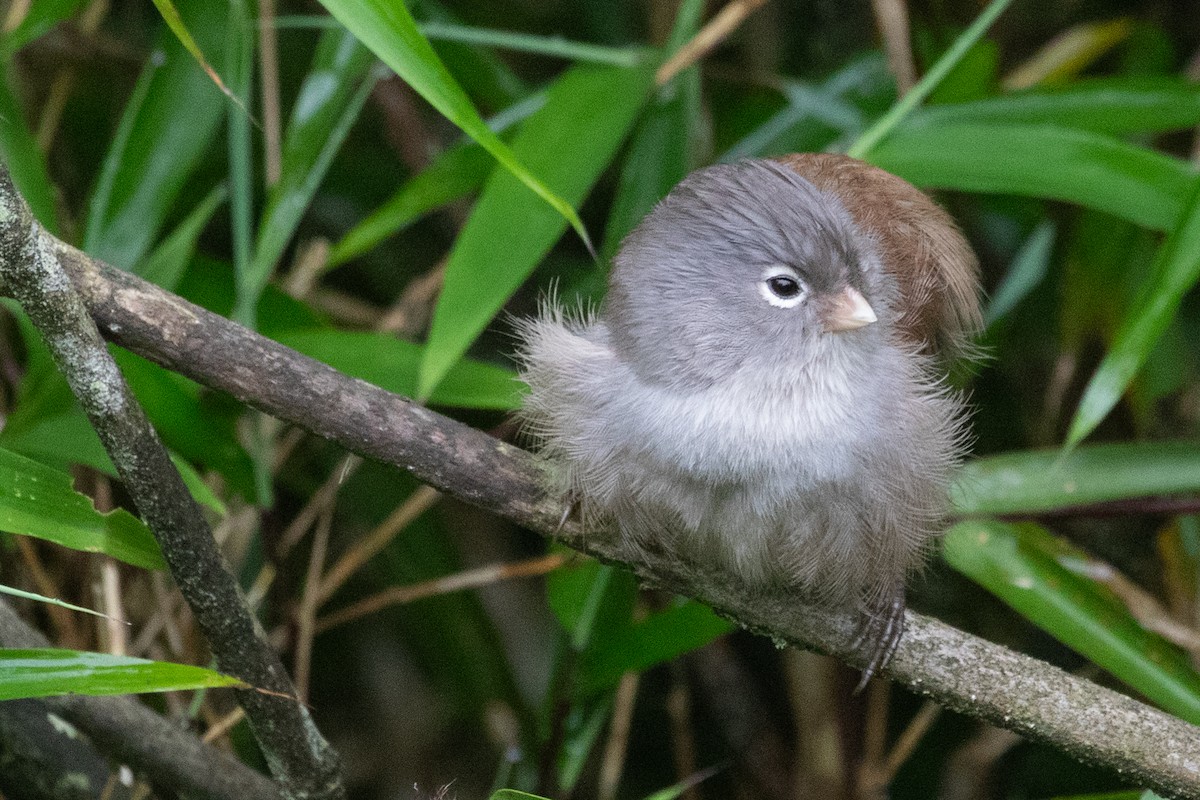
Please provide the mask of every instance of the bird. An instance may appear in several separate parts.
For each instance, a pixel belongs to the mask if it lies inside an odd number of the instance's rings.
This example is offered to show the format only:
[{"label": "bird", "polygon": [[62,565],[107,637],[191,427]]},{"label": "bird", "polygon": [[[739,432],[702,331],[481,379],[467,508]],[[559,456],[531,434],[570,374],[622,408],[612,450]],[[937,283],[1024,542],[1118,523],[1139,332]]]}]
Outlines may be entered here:
[{"label": "bird", "polygon": [[840,154],[806,153],[713,165],[693,172],[673,188],[620,244],[600,307],[570,309],[553,295],[517,326],[519,374],[528,387],[518,418],[540,452],[558,466],[551,490],[580,515],[585,529],[611,527],[632,555],[649,551],[720,569],[752,591],[792,591],[807,602],[854,611],[857,633],[853,646],[864,666],[859,690],[889,662],[902,637],[908,579],[924,564],[945,522],[950,482],[969,445],[965,397],[948,383],[948,369],[959,359],[972,359],[981,325],[979,261],[951,216],[912,184],[873,165]]}]

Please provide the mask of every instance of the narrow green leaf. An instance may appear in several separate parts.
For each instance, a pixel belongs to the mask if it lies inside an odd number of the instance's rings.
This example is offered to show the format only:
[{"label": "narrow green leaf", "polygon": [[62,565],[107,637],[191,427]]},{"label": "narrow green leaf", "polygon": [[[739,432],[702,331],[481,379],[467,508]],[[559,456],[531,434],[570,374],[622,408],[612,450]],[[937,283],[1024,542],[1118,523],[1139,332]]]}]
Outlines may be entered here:
[{"label": "narrow green leaf", "polygon": [[985,313],[985,320],[989,326],[1012,310],[1040,284],[1047,272],[1056,232],[1054,223],[1047,219],[1042,221],[1029,235],[1016,254],[1008,271],[993,295]]},{"label": "narrow green leaf", "polygon": [[634,67],[644,63],[652,56],[653,51],[647,48],[629,47],[620,48],[566,40],[558,36],[545,36],[447,23],[425,22],[418,26],[419,32],[432,41],[447,41],[552,56],[575,61],[626,67]]},{"label": "narrow green leaf", "polygon": [[255,305],[333,160],[358,116],[375,82],[368,74],[375,61],[371,53],[346,30],[336,29],[323,33],[312,64],[295,103],[283,142],[281,178],[271,189],[259,228],[255,253],[238,303]]},{"label": "narrow green leaf", "polygon": [[25,591],[0,584],[0,594],[3,594],[46,604],[106,619],[116,619],[100,612],[63,601],[59,599]]},{"label": "narrow green leaf", "polygon": [[88,498],[73,489],[70,476],[5,449],[0,449],[0,530],[42,539],[76,550],[104,553],[126,563],[148,569],[163,569],[165,565],[157,545],[146,526],[126,511],[120,509],[104,514],[97,511]]},{"label": "narrow green leaf", "polygon": [[[222,96],[177,40],[165,26],[126,107],[114,142],[105,159],[99,184],[92,197],[83,250],[121,268],[132,269],[151,247],[178,194],[211,143],[226,106]],[[216,58],[224,53],[225,6],[205,0],[181,0],[178,4],[186,24],[209,57]]]},{"label": "narrow green leaf", "polygon": [[426,39],[422,37],[404,3],[389,0],[320,0],[330,13],[437,110],[488,150],[504,167],[565,218],[586,243],[588,238],[582,223],[571,204],[547,188],[501,140],[484,123],[466,95],[444,66]]},{"label": "narrow green leaf", "polygon": [[1200,724],[1200,676],[1180,649],[1142,627],[1107,588],[1082,574],[1081,566],[1090,560],[1086,554],[1034,524],[1011,525],[987,519],[956,524],[945,536],[944,557],[956,569],[975,580],[1036,625],[1108,671],[1168,711],[1194,724]]},{"label": "narrow green leaf", "polygon": [[174,291],[196,249],[199,237],[217,209],[227,197],[227,188],[222,184],[213,189],[154,251],[137,266],[136,272],[142,277],[169,291]]},{"label": "narrow green leaf", "polygon": [[[425,399],[561,235],[566,225],[544,209],[538,199],[507,172],[495,171],[449,256],[444,284],[435,312],[420,374],[419,397]],[[651,70],[585,66],[572,68],[549,89],[546,105],[524,123],[514,142],[514,151],[543,175],[547,182],[571,202],[580,203],[615,154],[646,97],[651,84]]]},{"label": "narrow green leaf", "polygon": [[548,800],[548,798],[512,789],[502,789],[495,792],[490,796],[489,800]]},{"label": "narrow green leaf", "polygon": [[0,649],[0,700],[43,697],[68,694],[95,696],[188,690],[206,688],[246,686],[241,680],[199,667],[106,654],[45,648],[41,649]]},{"label": "narrow green leaf", "polygon": [[1044,126],[963,124],[930,127],[904,126],[870,153],[869,161],[920,186],[974,192],[1011,194],[1061,200],[1102,211],[1152,229],[1166,231],[1175,226],[1195,181],[1195,169],[1184,161],[1089,132]]},{"label": "narrow green leaf", "polygon": [[[464,142],[449,148],[422,172],[409,179],[379,208],[347,233],[331,250],[327,266],[332,269],[363,253],[432,211],[480,189],[496,165],[489,153],[476,143]],[[545,103],[545,93],[539,93],[511,106],[488,121],[488,126],[498,134],[539,110]]]},{"label": "narrow green leaf", "polygon": [[53,233],[58,231],[55,195],[55,191],[48,172],[46,163],[32,133],[25,124],[25,116],[18,98],[11,84],[10,66],[7,60],[0,58],[0,155],[9,169],[15,186],[28,205],[39,223]]},{"label": "narrow green leaf", "polygon": [[1083,446],[1066,453],[1056,449],[1007,453],[970,461],[962,469],[951,491],[954,513],[961,516],[1033,514],[1067,507],[1133,498],[1200,492],[1200,442],[1140,442]]},{"label": "narrow green leaf", "polygon": [[[230,221],[232,240],[232,256],[236,290],[233,318],[246,327],[257,329],[255,300],[260,293],[251,277],[254,242],[253,217],[255,187],[252,132],[249,117],[244,114],[229,114],[226,125],[228,174],[230,186]],[[236,92],[248,103],[253,89],[253,59],[255,40],[253,33],[254,15],[250,12],[249,0],[230,0],[225,33],[226,43],[226,71]],[[265,469],[259,464],[260,488],[263,487]]]},{"label": "narrow green leaf", "polygon": [[423,216],[479,189],[484,183],[495,163],[490,154],[477,144],[461,144],[446,151],[424,171],[409,179],[381,206],[352,229],[331,248],[328,264],[330,268],[338,266],[366,252],[387,238],[399,232]]},{"label": "narrow green leaf", "polygon": [[975,20],[954,42],[921,80],[899,99],[887,113],[849,148],[848,155],[858,158],[863,158],[872,153],[879,143],[887,138],[894,128],[931,94],[1010,4],[1012,0],[992,0]]},{"label": "narrow green leaf", "polygon": [[208,62],[202,49],[191,33],[172,0],[152,0],[168,27],[186,50],[218,89],[237,105],[242,114],[249,113],[240,99],[226,85],[218,73]]},{"label": "narrow green leaf", "polygon": [[1190,196],[1178,224],[1161,246],[1150,275],[1139,296],[1124,318],[1107,353],[1086,387],[1067,437],[1067,446],[1075,446],[1089,435],[1118,402],[1176,314],[1185,295],[1200,279],[1200,179],[1194,179]]},{"label": "narrow green leaf", "polygon": [[929,106],[913,114],[905,125],[931,127],[962,124],[1021,125],[1054,125],[1116,136],[1144,132],[1163,132],[1193,127],[1200,124],[1200,87],[1180,77],[1097,78],[1073,82],[1063,87],[1030,90],[964,103]]},{"label": "narrow green leaf", "polygon": [[[296,330],[277,335],[277,340],[284,344],[343,372],[399,394],[412,397],[415,393],[423,347],[388,334],[329,330]],[[511,410],[519,404],[522,393],[522,385],[511,370],[471,360],[462,360],[454,366],[429,399],[430,404],[464,408]]]}]

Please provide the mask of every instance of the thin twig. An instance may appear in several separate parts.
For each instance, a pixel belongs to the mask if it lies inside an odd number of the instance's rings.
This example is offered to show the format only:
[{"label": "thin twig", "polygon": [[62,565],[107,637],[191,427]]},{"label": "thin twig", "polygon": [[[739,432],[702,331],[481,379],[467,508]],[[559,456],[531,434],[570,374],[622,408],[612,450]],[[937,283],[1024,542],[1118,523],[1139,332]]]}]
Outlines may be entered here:
[{"label": "thin twig", "polygon": [[741,25],[744,20],[754,11],[766,3],[766,0],[731,0],[703,27],[685,44],[658,68],[655,76],[656,84],[660,86],[664,85],[682,71],[705,56]]},{"label": "thin twig", "polygon": [[[47,597],[59,598],[63,596],[60,588],[50,575],[43,567],[33,542],[27,536],[15,536],[11,539],[15,541],[39,593]],[[46,605],[51,622],[57,633],[56,637],[62,646],[81,650],[85,646],[81,632],[76,624],[71,611],[56,605]]]},{"label": "thin twig", "polygon": [[281,140],[281,112],[278,64],[277,32],[275,25],[275,0],[259,0],[258,48],[260,65],[262,128],[264,143],[264,177],[268,190],[280,181],[282,167]]},{"label": "thin twig", "polygon": [[307,701],[311,663],[312,646],[315,636],[315,617],[319,602],[319,578],[325,562],[333,519],[333,505],[329,504],[323,511],[317,524],[305,579],[305,585],[297,615],[297,631],[293,677],[301,700]]},{"label": "thin twig", "polygon": [[204,742],[209,743],[213,742],[225,735],[235,726],[245,718],[245,712],[241,707],[237,707],[209,727],[205,732],[201,738]]},{"label": "thin twig", "polygon": [[352,454],[342,459],[329,475],[324,482],[310,497],[307,503],[293,519],[281,536],[277,549],[277,557],[281,562],[299,542],[316,521],[334,502],[338,492],[347,479],[353,475],[362,464],[361,458]]},{"label": "thin twig", "polygon": [[401,532],[417,518],[441,499],[441,493],[427,486],[420,486],[379,525],[366,536],[356,541],[321,578],[317,598],[319,604],[329,600],[347,580],[373,557],[380,552]]},{"label": "thin twig", "polygon": [[631,670],[622,675],[615,694],[610,722],[610,730],[604,747],[599,774],[597,794],[599,800],[615,800],[624,766],[640,674]]},{"label": "thin twig", "polygon": [[482,587],[503,580],[541,575],[559,568],[568,561],[570,557],[560,552],[523,561],[489,565],[405,586],[393,587],[317,619],[315,631],[319,633],[389,607],[466,589]]},{"label": "thin twig", "polygon": [[900,736],[884,761],[884,771],[885,783],[890,783],[894,778],[898,770],[911,756],[920,741],[932,726],[940,714],[941,710],[940,706],[930,701],[926,701],[914,716]]},{"label": "thin twig", "polygon": [[905,0],[872,0],[872,5],[877,24],[884,42],[889,67],[896,81],[898,95],[902,96],[912,88],[916,81],[916,72],[910,40],[908,12]]}]

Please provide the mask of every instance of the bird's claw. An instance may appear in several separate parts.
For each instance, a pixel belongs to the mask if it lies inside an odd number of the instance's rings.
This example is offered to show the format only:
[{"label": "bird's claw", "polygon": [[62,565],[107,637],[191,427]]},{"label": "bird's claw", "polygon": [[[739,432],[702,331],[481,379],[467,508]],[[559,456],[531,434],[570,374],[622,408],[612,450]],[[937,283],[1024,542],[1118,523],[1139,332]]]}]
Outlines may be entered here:
[{"label": "bird's claw", "polygon": [[889,663],[898,646],[903,634],[906,603],[904,590],[903,586],[883,597],[880,602],[863,611],[852,648],[866,657],[861,679],[853,692],[857,695],[862,692],[871,679]]}]

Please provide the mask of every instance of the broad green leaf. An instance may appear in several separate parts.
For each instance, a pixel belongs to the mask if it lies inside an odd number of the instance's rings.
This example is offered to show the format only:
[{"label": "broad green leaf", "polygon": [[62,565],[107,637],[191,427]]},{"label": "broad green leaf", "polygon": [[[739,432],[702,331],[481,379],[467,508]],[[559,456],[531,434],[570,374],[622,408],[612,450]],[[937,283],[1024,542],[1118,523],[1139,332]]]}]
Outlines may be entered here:
[{"label": "broad green leaf", "polygon": [[77,550],[102,553],[135,566],[150,569],[163,569],[165,565],[157,545],[146,526],[126,511],[120,509],[104,514],[97,511],[88,498],[73,489],[70,476],[5,449],[0,449],[0,530],[47,540]]},{"label": "broad green leaf", "polygon": [[[423,349],[420,345],[381,333],[322,330],[296,331],[281,334],[277,338],[279,342],[341,371],[396,393],[411,397],[415,394],[418,370]],[[522,385],[511,370],[471,360],[462,360],[454,366],[429,400],[430,404],[466,408],[509,410],[518,406],[522,392]]]},{"label": "broad green leaf", "polygon": [[320,0],[330,13],[437,110],[490,152],[506,169],[565,218],[585,242],[589,240],[582,223],[569,202],[561,198],[527,168],[522,160],[487,127],[465,93],[446,69],[426,39],[422,37],[404,4],[393,0]]},{"label": "broad green leaf", "polygon": [[1183,651],[1142,627],[1109,589],[1082,574],[1080,567],[1090,560],[1086,554],[1033,523],[1014,525],[988,520],[962,522],[949,530],[944,541],[944,557],[955,568],[989,590],[1027,619],[1114,675],[1169,712],[1195,724],[1200,724],[1200,678]]},{"label": "broad green leaf", "polygon": [[[123,114],[118,132],[102,167],[101,178],[91,199],[83,250],[121,268],[132,269],[150,249],[177,196],[211,142],[225,110],[225,99],[165,25]],[[197,0],[178,3],[185,22],[204,52],[214,60],[223,54],[226,9],[223,4]]]},{"label": "broad green leaf", "polygon": [[1067,446],[1074,446],[1087,437],[1118,402],[1177,312],[1185,294],[1200,280],[1200,179],[1194,179],[1190,198],[1176,228],[1161,245],[1149,278],[1142,287],[1142,292],[1124,318],[1105,357],[1088,383],[1067,436]]},{"label": "broad green leaf", "polygon": [[210,688],[246,686],[241,680],[199,667],[106,654],[44,648],[40,649],[0,649],[0,701],[70,694],[93,696],[130,694]]},{"label": "broad green leaf", "polygon": [[[449,256],[444,285],[435,311],[419,379],[419,398],[426,398],[563,233],[565,224],[507,171],[495,170]],[[650,88],[651,70],[588,66],[571,68],[548,91],[546,105],[526,121],[514,141],[514,152],[538,171],[549,185],[573,203],[580,203],[615,154],[624,139]]]},{"label": "broad green leaf", "polygon": [[1113,139],[1088,132],[1044,126],[964,124],[932,126],[904,126],[871,152],[867,160],[920,186],[977,192],[1021,195],[1066,201],[1105,212],[1152,229],[1166,231],[1176,224],[1195,181],[1195,169],[1184,161]]},{"label": "broad green leaf", "polygon": [[196,249],[199,237],[219,206],[227,198],[227,188],[220,184],[208,194],[160,245],[139,264],[136,271],[140,276],[169,291],[174,291]]},{"label": "broad green leaf", "polygon": [[6,59],[0,59],[0,156],[9,170],[15,187],[28,204],[35,218],[53,234],[58,230],[54,187],[49,176],[46,162],[31,132],[25,123],[25,116],[18,98],[11,84],[10,65]]},{"label": "broad green leaf", "polygon": [[705,645],[734,628],[733,624],[717,615],[708,607],[694,601],[685,601],[675,606],[653,614],[605,640],[602,647],[592,647],[583,659],[580,676],[581,687],[585,692],[601,690],[615,685],[625,672],[644,670],[682,655]]},{"label": "broad green leaf", "polygon": [[999,125],[1054,125],[1113,135],[1147,132],[1162,132],[1193,127],[1200,123],[1200,87],[1182,78],[1099,78],[1074,82],[1060,88],[1031,90],[958,104],[930,106],[914,113],[904,125],[931,127],[962,124]]},{"label": "broad green leaf", "polygon": [[1082,446],[1066,453],[1056,449],[1007,453],[970,461],[962,469],[951,491],[954,514],[964,516],[1035,514],[1056,509],[1130,498],[1200,492],[1200,442],[1139,442]]},{"label": "broad green leaf", "polygon": [[323,33],[311,67],[300,89],[284,136],[280,181],[271,188],[261,222],[250,272],[243,281],[239,304],[254,306],[271,275],[337,153],[358,116],[375,82],[368,74],[375,62],[373,55],[346,30],[336,29]]}]

